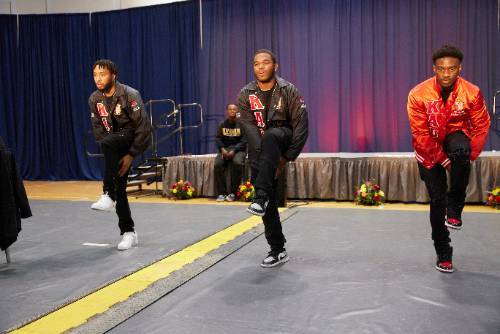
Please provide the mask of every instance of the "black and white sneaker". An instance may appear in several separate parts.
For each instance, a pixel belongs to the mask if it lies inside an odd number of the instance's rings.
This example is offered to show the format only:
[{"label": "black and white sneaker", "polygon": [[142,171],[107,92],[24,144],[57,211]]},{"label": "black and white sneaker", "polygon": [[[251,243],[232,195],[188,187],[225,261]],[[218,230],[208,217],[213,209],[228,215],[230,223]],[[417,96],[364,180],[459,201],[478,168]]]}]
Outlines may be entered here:
[{"label": "black and white sneaker", "polygon": [[255,198],[247,209],[247,212],[257,216],[264,216],[269,202],[269,200],[264,198]]},{"label": "black and white sneaker", "polygon": [[287,253],[286,250],[279,251],[281,252],[271,251],[269,252],[267,257],[262,261],[261,266],[261,267],[268,268],[275,267],[283,263],[284,263],[288,262],[289,258]]}]

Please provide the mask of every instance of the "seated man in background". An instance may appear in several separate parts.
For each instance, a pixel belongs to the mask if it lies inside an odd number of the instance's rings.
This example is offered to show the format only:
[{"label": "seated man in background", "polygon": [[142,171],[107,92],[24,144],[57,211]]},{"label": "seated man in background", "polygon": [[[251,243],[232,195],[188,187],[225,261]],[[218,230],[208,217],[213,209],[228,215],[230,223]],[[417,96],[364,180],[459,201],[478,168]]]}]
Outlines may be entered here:
[{"label": "seated man in background", "polygon": [[[241,182],[243,173],[246,154],[246,139],[244,138],[242,130],[236,120],[237,106],[234,104],[228,104],[226,107],[227,118],[219,125],[216,138],[216,144],[218,152],[215,162],[214,171],[217,197],[217,201],[234,201],[236,192]],[[231,181],[230,188],[227,188],[225,172],[230,165],[232,165]]]}]

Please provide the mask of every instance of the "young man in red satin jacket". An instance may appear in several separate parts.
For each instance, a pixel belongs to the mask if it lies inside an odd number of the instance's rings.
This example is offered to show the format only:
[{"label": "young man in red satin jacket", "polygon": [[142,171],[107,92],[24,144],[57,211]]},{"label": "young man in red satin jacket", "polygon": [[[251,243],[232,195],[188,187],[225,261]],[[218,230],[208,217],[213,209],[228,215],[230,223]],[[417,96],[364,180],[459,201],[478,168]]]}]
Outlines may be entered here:
[{"label": "young man in red satin jacket", "polygon": [[[458,230],[462,227],[462,214],[470,172],[470,163],[478,157],[484,146],[490,124],[490,120],[482,93],[478,87],[460,77],[462,66],[463,54],[456,46],[444,45],[434,52],[432,59],[435,76],[419,84],[410,91],[408,98],[408,113],[412,134],[413,144],[421,178],[425,183],[430,199],[430,219],[432,230],[432,237],[437,255],[436,269],[443,272],[453,272],[451,238],[447,227]],[[450,188],[448,192],[447,171],[450,175]]]}]

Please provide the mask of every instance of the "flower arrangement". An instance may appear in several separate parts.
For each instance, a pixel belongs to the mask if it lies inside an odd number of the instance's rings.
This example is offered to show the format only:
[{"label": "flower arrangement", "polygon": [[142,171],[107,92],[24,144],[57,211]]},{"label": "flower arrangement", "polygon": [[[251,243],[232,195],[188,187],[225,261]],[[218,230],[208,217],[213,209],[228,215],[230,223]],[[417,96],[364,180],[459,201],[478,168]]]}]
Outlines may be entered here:
[{"label": "flower arrangement", "polygon": [[196,190],[195,189],[191,184],[190,182],[181,178],[178,182],[174,183],[171,187],[170,192],[171,196],[176,198],[177,199],[187,199],[192,198],[195,194]]},{"label": "flower arrangement", "polygon": [[365,181],[354,194],[356,204],[366,205],[370,206],[375,205],[377,206],[383,204],[384,200],[385,200],[385,196],[384,192],[380,188],[380,186],[370,181]]},{"label": "flower arrangement", "polygon": [[494,187],[489,193],[488,191],[488,195],[486,205],[487,205],[500,210],[500,187]]},{"label": "flower arrangement", "polygon": [[237,198],[242,201],[250,201],[254,198],[255,190],[253,186],[249,181],[246,182],[240,185],[236,194]]}]

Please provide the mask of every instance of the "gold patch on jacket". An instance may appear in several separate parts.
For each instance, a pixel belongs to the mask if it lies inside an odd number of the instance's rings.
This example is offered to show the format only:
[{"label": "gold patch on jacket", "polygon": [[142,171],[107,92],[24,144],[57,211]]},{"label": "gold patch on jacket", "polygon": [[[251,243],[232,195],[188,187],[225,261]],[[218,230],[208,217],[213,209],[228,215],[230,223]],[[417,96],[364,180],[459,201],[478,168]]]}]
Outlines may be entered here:
[{"label": "gold patch on jacket", "polygon": [[237,137],[241,136],[241,132],[240,128],[222,128],[223,137],[224,136],[233,137]]},{"label": "gold patch on jacket", "polygon": [[114,112],[116,116],[117,114],[117,116],[121,115],[121,105],[119,104],[117,104]]}]

